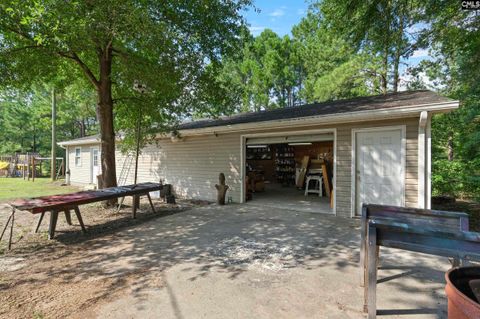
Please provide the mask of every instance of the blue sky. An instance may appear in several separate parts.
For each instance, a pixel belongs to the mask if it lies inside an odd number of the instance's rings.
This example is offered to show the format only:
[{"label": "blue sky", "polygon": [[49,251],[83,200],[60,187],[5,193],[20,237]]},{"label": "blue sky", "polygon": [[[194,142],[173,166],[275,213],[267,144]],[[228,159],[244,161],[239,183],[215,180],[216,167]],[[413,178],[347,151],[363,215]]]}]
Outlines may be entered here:
[{"label": "blue sky", "polygon": [[[299,23],[300,21],[305,15],[309,5],[310,1],[294,0],[254,0],[254,5],[258,12],[257,12],[252,8],[245,12],[245,16],[250,26],[251,33],[255,36],[259,35],[265,28],[271,29],[280,36],[291,35],[291,30],[294,25]],[[401,65],[400,70],[403,79],[407,79],[406,75],[402,74],[408,66],[414,66],[424,59],[429,59],[428,52],[427,50],[418,50],[407,60]],[[421,25],[414,27],[423,27]]]},{"label": "blue sky", "polygon": [[299,0],[277,0],[273,1],[261,0],[254,1],[254,5],[260,12],[255,12],[251,7],[245,14],[247,20],[250,25],[250,30],[254,36],[259,35],[265,28],[269,28],[281,36],[289,34],[293,25],[297,24],[305,14],[308,8],[308,4],[306,2]]}]

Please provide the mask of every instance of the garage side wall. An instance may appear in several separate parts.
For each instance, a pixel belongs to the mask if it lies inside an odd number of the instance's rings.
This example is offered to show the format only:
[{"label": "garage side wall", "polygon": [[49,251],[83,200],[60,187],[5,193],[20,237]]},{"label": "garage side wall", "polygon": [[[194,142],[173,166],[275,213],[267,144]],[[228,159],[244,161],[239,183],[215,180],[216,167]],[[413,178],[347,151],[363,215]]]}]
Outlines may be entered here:
[{"label": "garage side wall", "polygon": [[[145,147],[139,157],[138,182],[157,182],[162,181],[173,185],[175,194],[180,197],[216,201],[216,195],[215,185],[218,181],[218,176],[221,172],[225,174],[227,184],[230,188],[227,194],[236,202],[240,202],[240,134],[223,134],[216,136],[212,134],[204,136],[188,136],[179,141],[174,143],[169,139],[162,139]],[[126,167],[123,174],[128,171],[127,185],[133,183],[135,165],[133,155],[129,158],[117,151],[116,158],[117,179],[121,176],[122,167]]]},{"label": "garage side wall", "polygon": [[[91,164],[90,153],[91,147],[95,146],[99,147],[99,144],[86,144],[88,145],[68,146],[69,157],[68,155],[69,161],[68,165],[70,170],[70,184],[75,185],[82,186],[90,184],[90,168]],[[81,148],[80,164],[79,166],[75,166],[75,148]]]}]

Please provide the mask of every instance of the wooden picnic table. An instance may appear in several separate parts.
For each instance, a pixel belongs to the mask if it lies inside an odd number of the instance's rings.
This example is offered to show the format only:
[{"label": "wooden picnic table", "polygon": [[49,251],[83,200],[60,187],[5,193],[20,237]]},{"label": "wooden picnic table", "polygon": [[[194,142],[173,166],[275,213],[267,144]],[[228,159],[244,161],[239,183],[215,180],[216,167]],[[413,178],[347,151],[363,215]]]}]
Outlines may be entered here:
[{"label": "wooden picnic table", "polygon": [[[147,196],[153,212],[155,211],[149,192],[161,190],[163,186],[158,183],[147,182],[133,185],[114,187],[96,190],[84,191],[74,193],[39,197],[26,199],[18,199],[8,204],[12,207],[12,211],[0,236],[0,241],[10,223],[10,234],[8,247],[10,250],[15,214],[16,211],[28,211],[33,214],[40,214],[38,222],[35,229],[37,233],[46,212],[50,212],[49,235],[49,240],[54,237],[58,217],[59,213],[64,212],[68,224],[71,225],[71,220],[70,213],[73,209],[84,234],[86,231],[79,208],[80,205],[113,199],[122,198],[129,196],[133,196],[133,203],[136,203],[141,196]],[[132,217],[136,219],[137,204],[132,205]]]}]

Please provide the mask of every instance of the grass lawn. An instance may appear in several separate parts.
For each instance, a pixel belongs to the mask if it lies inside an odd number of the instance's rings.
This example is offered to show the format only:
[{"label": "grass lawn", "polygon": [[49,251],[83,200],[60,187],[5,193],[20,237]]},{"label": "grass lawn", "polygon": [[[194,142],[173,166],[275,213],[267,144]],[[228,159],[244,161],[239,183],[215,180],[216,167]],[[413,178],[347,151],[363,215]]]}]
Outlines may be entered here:
[{"label": "grass lawn", "polygon": [[79,188],[71,186],[60,186],[63,181],[51,182],[49,178],[36,178],[35,182],[24,180],[21,178],[8,178],[0,177],[0,201],[4,201],[19,198],[33,197],[58,194],[75,192],[79,190]]}]

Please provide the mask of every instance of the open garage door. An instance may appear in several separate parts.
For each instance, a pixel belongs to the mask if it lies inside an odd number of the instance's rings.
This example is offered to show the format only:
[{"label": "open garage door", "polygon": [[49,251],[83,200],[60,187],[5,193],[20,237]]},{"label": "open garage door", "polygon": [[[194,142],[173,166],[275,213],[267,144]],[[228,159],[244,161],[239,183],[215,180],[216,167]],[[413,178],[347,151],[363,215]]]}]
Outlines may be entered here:
[{"label": "open garage door", "polygon": [[335,132],[333,130],[320,132],[284,132],[252,134],[244,137],[244,152],[245,183],[243,188],[245,201],[274,208],[282,208],[294,211],[334,214],[335,210],[334,192],[335,152]]}]

